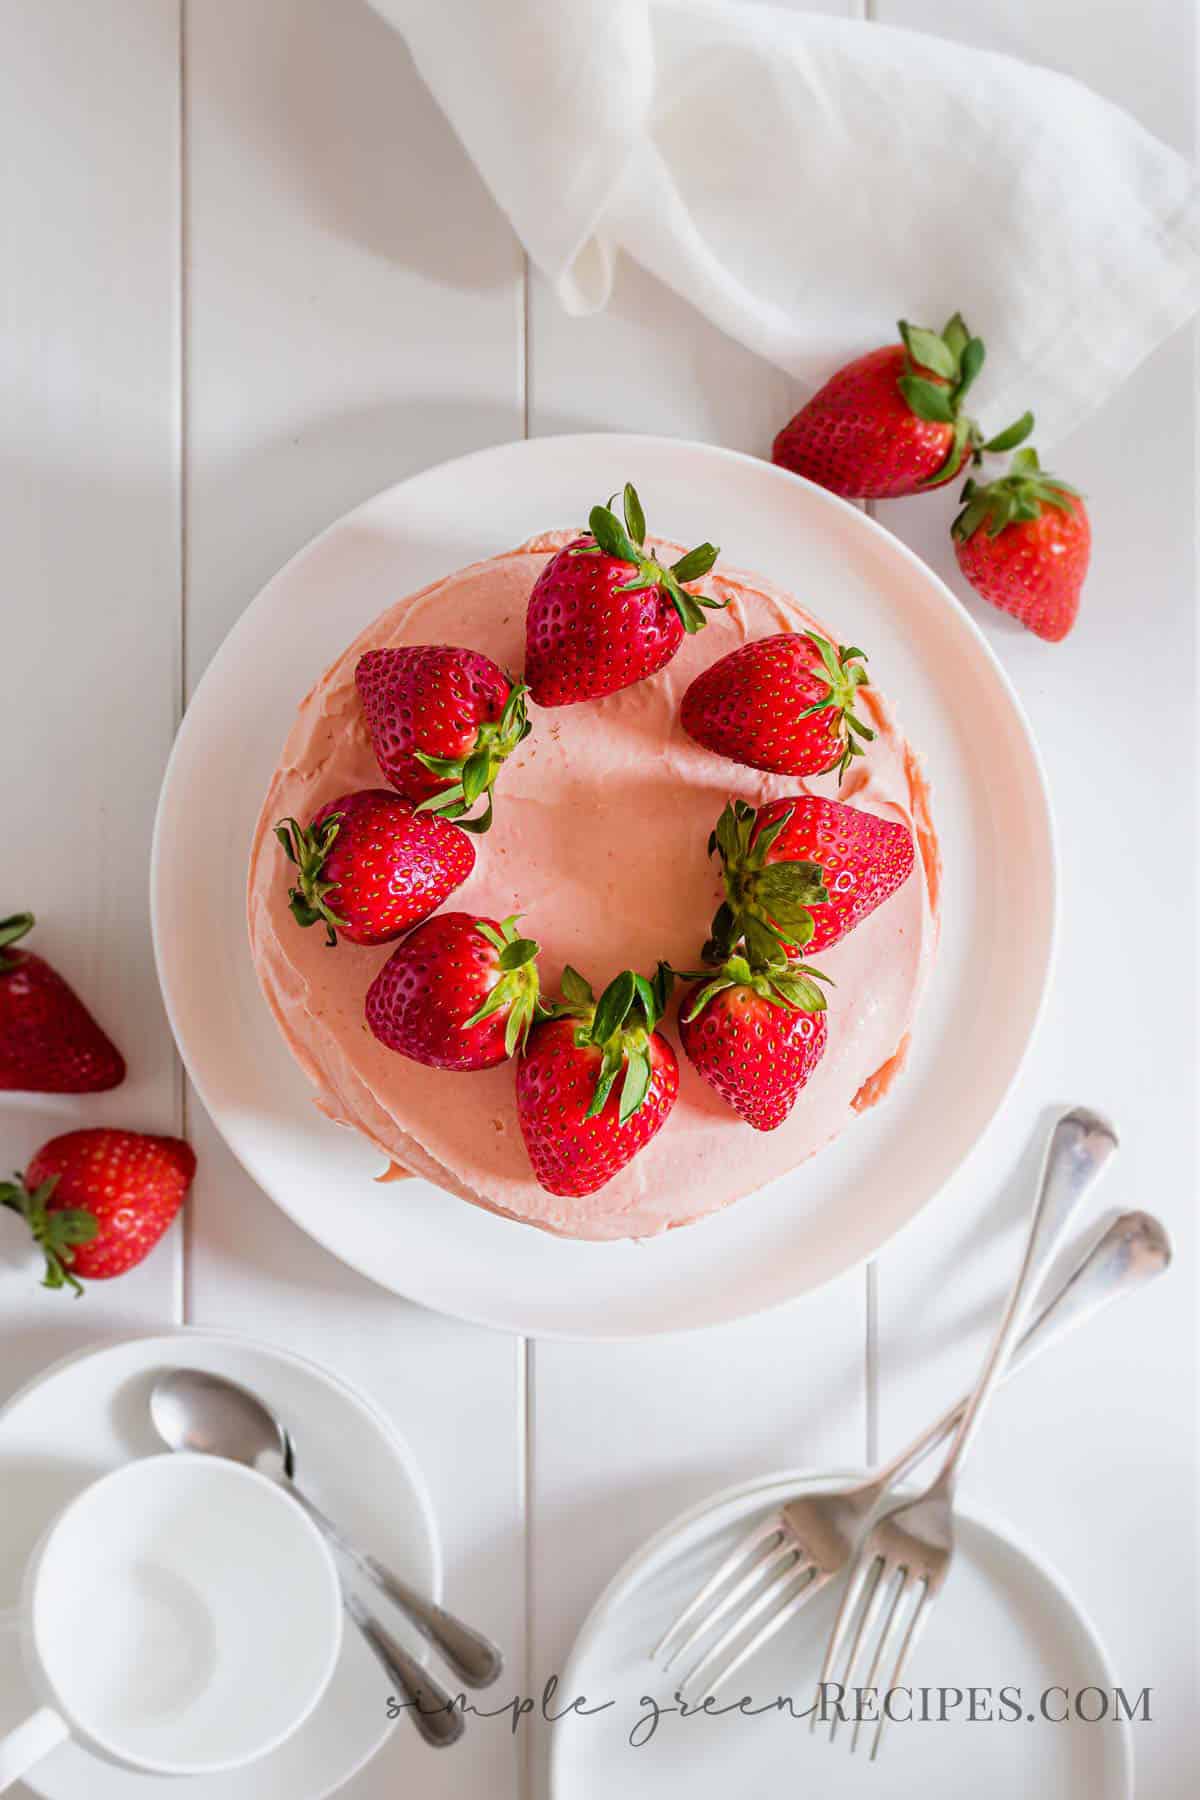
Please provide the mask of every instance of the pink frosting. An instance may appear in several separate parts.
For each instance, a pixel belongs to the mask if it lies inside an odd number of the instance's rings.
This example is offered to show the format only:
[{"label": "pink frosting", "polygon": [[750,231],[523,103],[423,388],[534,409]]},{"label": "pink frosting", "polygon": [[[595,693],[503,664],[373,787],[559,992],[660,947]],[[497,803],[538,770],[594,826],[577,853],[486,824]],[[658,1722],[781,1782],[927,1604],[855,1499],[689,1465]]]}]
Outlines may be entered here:
[{"label": "pink frosting", "polygon": [[762,1134],[743,1124],[681,1057],[680,1097],[666,1126],[614,1181],[581,1201],[551,1196],[534,1182],[517,1125],[512,1066],[466,1075],[428,1069],[386,1050],[365,1028],[363,996],[389,949],[325,948],[321,931],[298,929],[287,909],[288,876],[270,826],[287,814],[306,821],[326,800],[380,782],[354,685],[355,663],[369,647],[445,642],[481,649],[507,669],[521,668],[526,597],[548,555],[568,534],[553,534],[449,576],[388,609],[352,644],[303,701],[266,798],[251,851],[248,900],[251,946],[262,989],[323,1113],[363,1133],[389,1162],[484,1207],[554,1232],[587,1239],[645,1237],[702,1218],[787,1173],[839,1134],[861,1109],[879,1100],[903,1064],[910,1028],[937,942],[938,853],[920,766],[875,687],[862,695],[878,737],[838,792],[833,775],[807,781],[762,775],[705,752],[686,736],[678,721],[680,696],[700,669],[750,639],[811,626],[836,637],[792,598],[755,575],[722,569],[703,585],[729,602],[658,676],[603,700],[545,711],[530,707],[535,729],[500,772],[494,826],[478,845],[476,870],[448,904],[498,917],[520,911],[523,931],[540,942],[543,982],[552,990],[569,961],[600,988],[626,965],[650,973],[660,956],[680,968],[694,967],[720,894],[719,873],[707,854],[707,837],[726,799],[734,794],[755,803],[802,789],[836,796],[913,828],[920,852],[914,874],[896,894],[819,961],[831,978],[828,1051],[783,1127]]}]

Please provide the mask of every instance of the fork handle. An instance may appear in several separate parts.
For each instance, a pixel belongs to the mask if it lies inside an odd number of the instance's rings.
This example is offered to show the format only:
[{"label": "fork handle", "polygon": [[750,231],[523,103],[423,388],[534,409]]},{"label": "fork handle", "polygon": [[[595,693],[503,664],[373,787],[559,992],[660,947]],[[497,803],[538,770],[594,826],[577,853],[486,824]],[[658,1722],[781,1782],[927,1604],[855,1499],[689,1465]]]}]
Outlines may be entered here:
[{"label": "fork handle", "polygon": [[957,1474],[979,1428],[985,1408],[1002,1377],[1032,1299],[1036,1283],[1055,1254],[1072,1216],[1118,1147],[1115,1132],[1107,1122],[1086,1109],[1076,1107],[1058,1119],[1049,1140],[1023,1258],[1007,1304],[974,1389],[967,1402],[934,1488],[950,1499]]},{"label": "fork handle", "polygon": [[[1113,1221],[1059,1290],[1053,1295],[1017,1343],[1000,1379],[1004,1379],[1112,1302],[1135,1291],[1165,1271],[1173,1256],[1166,1230],[1153,1215],[1135,1210]],[[899,1485],[921,1461],[949,1437],[963,1416],[969,1396],[964,1395],[871,1479],[884,1490]]]}]

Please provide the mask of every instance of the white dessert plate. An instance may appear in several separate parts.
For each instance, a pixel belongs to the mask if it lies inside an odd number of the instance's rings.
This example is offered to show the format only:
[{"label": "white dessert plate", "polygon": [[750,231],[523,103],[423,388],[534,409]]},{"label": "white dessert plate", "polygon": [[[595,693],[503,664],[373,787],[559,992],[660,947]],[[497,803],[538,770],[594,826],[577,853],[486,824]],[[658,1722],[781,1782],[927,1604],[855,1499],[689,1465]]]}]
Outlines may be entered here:
[{"label": "white dessert plate", "polygon": [[[350,1387],[301,1357],[236,1335],[185,1328],[174,1332],[123,1340],[74,1354],[43,1372],[0,1409],[0,1488],[4,1528],[0,1538],[0,1608],[16,1599],[25,1565],[48,1520],[91,1480],[131,1459],[162,1450],[148,1416],[148,1394],[158,1371],[171,1366],[199,1367],[229,1377],[259,1393],[295,1436],[298,1469],[317,1502],[355,1538],[422,1590],[440,1598],[442,1571],[435,1521],[424,1481],[409,1450],[380,1415]],[[389,1683],[356,1631],[347,1628],[339,1661],[324,1697],[306,1723],[275,1752],[234,1773],[180,1779],[139,1773],[110,1763],[76,1743],[64,1744],[25,1778],[29,1787],[46,1800],[177,1800],[185,1790],[189,1800],[324,1800],[351,1779],[398,1727],[387,1719]],[[15,1635],[0,1633],[0,1736],[29,1711],[30,1691]],[[404,1736],[393,1748],[397,1794],[410,1756],[416,1793],[424,1747],[405,1723]],[[387,1621],[418,1655],[421,1641],[391,1612]]]},{"label": "white dessert plate", "polygon": [[[833,1743],[805,1717],[842,1588],[835,1583],[716,1691],[714,1704],[732,1707],[748,1696],[747,1710],[716,1716],[663,1714],[650,1740],[635,1748],[628,1740],[639,1720],[650,1716],[646,1695],[665,1709],[675,1704],[674,1681],[649,1661],[649,1649],[689,1596],[752,1523],[792,1492],[844,1484],[850,1476],[795,1472],[761,1479],[722,1493],[667,1525],[632,1557],[604,1591],[584,1624],[560,1677],[556,1709],[583,1695],[590,1707],[611,1699],[617,1704],[590,1717],[568,1715],[550,1727],[551,1800],[607,1800],[615,1793],[636,1793],[640,1800],[707,1800],[730,1795],[820,1794],[821,1800],[890,1800],[971,1793],[972,1800],[1012,1800],[1012,1795],[1053,1795],[1055,1800],[1129,1800],[1133,1792],[1132,1732],[1126,1720],[1050,1722],[1041,1717],[1041,1696],[1051,1689],[1098,1689],[1111,1700],[1116,1678],[1091,1626],[1056,1574],[1002,1527],[960,1507],[956,1564],[910,1662],[903,1685],[914,1688],[916,1720],[888,1726],[877,1763],[868,1760],[869,1737],[851,1756],[844,1728]],[[969,1691],[992,1690],[976,1707],[1016,1716],[970,1722],[967,1699],[938,1720],[939,1689]],[[929,1690],[929,1722],[920,1722],[922,1688]],[[1064,1698],[1056,1691],[1046,1705],[1057,1716]],[[1093,1693],[1081,1703],[1089,1713],[1100,1706]],[[790,1696],[795,1716],[774,1705]]]},{"label": "white dessert plate", "polygon": [[[859,510],[762,460],[676,440],[595,435],[516,442],[432,469],[387,491],[338,522],[288,564],[250,605],[211,663],[185,716],[163,786],[152,856],[152,910],[157,964],[173,1029],[193,1082],[230,1147],[267,1193],[321,1244],[382,1285],[440,1310],[504,1329],[546,1336],[625,1337],[696,1328],[762,1311],[817,1287],[870,1256],[938,1192],[972,1149],[1004,1100],[1032,1037],[1049,976],[1056,917],[1055,855],[1049,804],[1039,759],[1018,700],[981,634],[950,592],[913,554]],[[715,1217],[644,1243],[592,1243],[555,1238],[488,1213],[421,1181],[378,1185],[379,1154],[316,1111],[307,1081],[286,1050],[257,985],[244,926],[247,859],[257,814],[300,699],[348,642],[387,605],[440,575],[549,529],[573,524],[625,479],[633,479],[665,533],[688,543],[717,533],[727,562],[774,578],[871,655],[871,669],[927,763],[945,861],[943,941],[917,1024],[908,1069],[887,1099],[804,1167]]]}]

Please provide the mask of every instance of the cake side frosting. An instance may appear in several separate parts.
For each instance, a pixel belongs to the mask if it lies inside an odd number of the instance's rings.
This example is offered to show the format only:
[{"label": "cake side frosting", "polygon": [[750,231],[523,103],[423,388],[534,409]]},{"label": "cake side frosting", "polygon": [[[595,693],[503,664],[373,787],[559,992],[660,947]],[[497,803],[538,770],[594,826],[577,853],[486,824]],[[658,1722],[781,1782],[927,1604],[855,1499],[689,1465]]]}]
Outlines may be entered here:
[{"label": "cake side frosting", "polygon": [[712,755],[690,741],[677,721],[681,695],[698,671],[750,639],[807,627],[838,636],[787,594],[751,573],[722,569],[703,585],[729,603],[656,677],[597,702],[531,711],[535,729],[504,766],[497,788],[495,825],[478,843],[476,870],[448,904],[497,918],[520,911],[523,931],[539,940],[544,984],[553,992],[565,963],[575,964],[600,988],[626,965],[650,973],[660,956],[679,968],[694,967],[721,893],[719,873],[707,853],[707,836],[730,795],[758,804],[787,793],[823,793],[909,825],[920,849],[915,872],[896,894],[819,960],[831,979],[828,1050],[784,1126],[761,1134],[740,1122],[682,1058],[679,1100],[664,1130],[614,1181],[585,1199],[561,1200],[536,1186],[518,1130],[511,1065],[464,1075],[427,1068],[394,1054],[373,1038],[363,1018],[363,996],[390,949],[326,948],[319,932],[299,930],[287,909],[287,876],[271,828],[284,815],[305,819],[337,795],[381,783],[354,684],[354,665],[368,648],[444,642],[474,647],[513,671],[522,667],[525,602],[544,561],[572,535],[557,532],[448,576],[389,608],[364,631],[303,700],[257,823],[247,899],[252,952],[264,994],[323,1112],[362,1133],[392,1163],[475,1203],[554,1232],[594,1239],[650,1236],[708,1215],[788,1172],[839,1134],[862,1108],[880,1099],[901,1067],[914,1014],[936,947],[939,858],[922,769],[878,689],[861,696],[878,736],[838,790],[834,775],[807,780],[763,775]]}]

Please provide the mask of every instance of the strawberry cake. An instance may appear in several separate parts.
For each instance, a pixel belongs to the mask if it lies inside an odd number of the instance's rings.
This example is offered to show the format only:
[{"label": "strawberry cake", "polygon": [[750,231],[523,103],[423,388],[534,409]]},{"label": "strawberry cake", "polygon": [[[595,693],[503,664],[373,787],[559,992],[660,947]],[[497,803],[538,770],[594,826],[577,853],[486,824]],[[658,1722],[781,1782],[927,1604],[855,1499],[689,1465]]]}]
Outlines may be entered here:
[{"label": "strawberry cake", "polygon": [[357,638],[303,700],[266,795],[249,860],[249,939],[262,991],[321,1111],[377,1148],[382,1176],[421,1176],[460,1199],[548,1231],[584,1240],[643,1238],[703,1219],[795,1169],[881,1100],[903,1069],[913,1022],[936,949],[939,861],[925,778],[861,649],[842,640],[835,623],[758,575],[725,567],[708,544],[691,551],[648,537],[638,495],[626,487],[623,521],[612,507],[593,507],[586,533],[552,533],[453,573],[391,606]]}]

